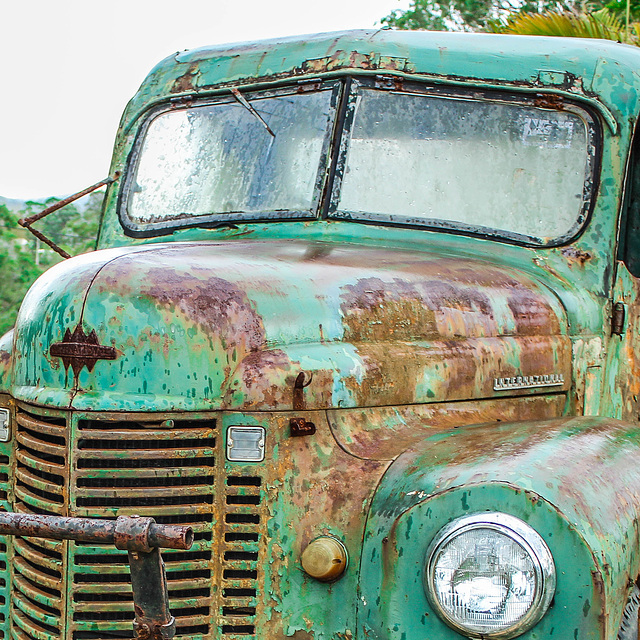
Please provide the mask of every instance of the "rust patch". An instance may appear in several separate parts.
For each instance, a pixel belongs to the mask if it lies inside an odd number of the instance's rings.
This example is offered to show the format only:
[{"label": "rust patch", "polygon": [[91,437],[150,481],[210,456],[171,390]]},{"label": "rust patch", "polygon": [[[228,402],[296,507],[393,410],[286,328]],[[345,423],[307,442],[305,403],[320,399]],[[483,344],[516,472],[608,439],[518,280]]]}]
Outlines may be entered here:
[{"label": "rust patch", "polygon": [[191,63],[186,72],[175,80],[171,88],[171,93],[183,93],[197,90],[196,89],[196,81],[200,74],[199,68],[197,63]]},{"label": "rust patch", "polygon": [[592,259],[592,254],[586,251],[581,250],[571,246],[562,249],[561,252],[562,255],[567,258],[569,265],[578,265],[582,268],[586,262]]},{"label": "rust patch", "polygon": [[265,347],[265,337],[262,319],[252,307],[245,292],[238,286],[218,277],[212,277],[204,281],[195,279],[190,275],[179,275],[171,271],[159,269],[151,269],[146,277],[154,284],[143,293],[153,298],[161,305],[172,310],[176,308],[187,318],[196,324],[206,333],[219,339],[226,350],[239,350],[242,354],[257,351]]},{"label": "rust patch", "polygon": [[534,106],[545,109],[562,110],[564,109],[564,101],[562,97],[557,95],[551,94],[538,95],[534,100]]},{"label": "rust patch", "polygon": [[356,51],[347,52],[343,50],[338,50],[330,56],[314,59],[306,60],[301,67],[304,73],[319,73],[347,67],[363,69],[367,70],[377,68],[373,55],[367,54],[363,54]]},{"label": "rust patch", "polygon": [[401,407],[385,407],[328,411],[329,423],[336,439],[343,448],[359,458],[377,460],[391,460],[412,446],[437,432],[453,430],[460,426],[489,422],[511,422],[534,419],[545,420],[560,417],[564,406],[564,396],[547,396],[515,399],[511,398],[428,405],[412,405]]},{"label": "rust patch", "polygon": [[[472,266],[456,264],[448,258],[417,266],[412,275],[387,281],[379,277],[366,278],[343,287],[341,308],[345,330],[345,338],[353,342],[378,342],[394,340],[414,341],[466,337],[485,337],[514,334],[525,335],[556,335],[560,333],[560,319],[543,293],[536,290],[527,280],[513,278],[508,274],[481,264]],[[498,322],[495,309],[506,303],[512,313],[515,328],[510,323]]]},{"label": "rust patch", "polygon": [[300,437],[312,435],[316,434],[316,427],[314,423],[308,421],[302,417],[294,417],[289,420],[290,434],[291,437]]},{"label": "rust patch", "polygon": [[301,371],[296,378],[293,389],[293,398],[292,405],[294,410],[304,410],[305,406],[304,389],[311,384],[313,377],[313,373]]},{"label": "rust patch", "polygon": [[415,288],[409,283],[398,280],[388,284],[377,278],[368,278],[344,287],[342,309],[345,328],[345,339],[351,342],[378,342],[402,339],[413,340],[436,337],[438,333],[434,311],[424,304]]},{"label": "rust patch", "polygon": [[544,298],[531,295],[531,292],[521,289],[512,292],[508,298],[507,303],[513,315],[516,325],[517,334],[533,336],[542,333],[546,335],[558,335],[560,332],[560,327],[559,318]]},{"label": "rust patch", "polygon": [[100,345],[95,330],[91,330],[87,335],[80,324],[71,332],[66,328],[62,341],[51,345],[50,352],[52,356],[61,358],[66,371],[71,367],[76,378],[84,366],[91,372],[99,359],[115,360],[117,353],[114,347]]}]

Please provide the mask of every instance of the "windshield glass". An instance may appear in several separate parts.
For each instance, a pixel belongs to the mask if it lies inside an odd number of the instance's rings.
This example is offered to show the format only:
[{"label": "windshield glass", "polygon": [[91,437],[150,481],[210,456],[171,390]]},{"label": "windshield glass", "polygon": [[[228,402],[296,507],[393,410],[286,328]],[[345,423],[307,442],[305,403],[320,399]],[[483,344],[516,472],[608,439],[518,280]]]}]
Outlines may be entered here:
[{"label": "windshield glass", "polygon": [[150,118],[137,143],[135,167],[128,174],[127,197],[124,212],[128,227],[149,229],[176,226],[176,221],[228,221],[251,218],[286,217],[313,217],[316,213],[334,116],[336,83],[323,90],[305,93],[282,92],[278,95],[245,95],[237,92],[221,101],[184,108],[163,109]]},{"label": "windshield glass", "polygon": [[392,223],[425,225],[480,232],[544,244],[551,240],[571,236],[583,223],[588,206],[593,168],[593,148],[589,136],[590,118],[583,110],[556,110],[500,100],[404,93],[361,88],[355,98],[353,124],[343,163],[342,182],[334,192],[333,216]]}]

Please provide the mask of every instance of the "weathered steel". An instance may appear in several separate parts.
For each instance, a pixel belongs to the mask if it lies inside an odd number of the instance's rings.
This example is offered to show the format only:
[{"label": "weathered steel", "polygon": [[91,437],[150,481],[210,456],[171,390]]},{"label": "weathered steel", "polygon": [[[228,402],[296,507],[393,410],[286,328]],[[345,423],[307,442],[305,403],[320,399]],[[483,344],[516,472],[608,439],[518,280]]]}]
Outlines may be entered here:
[{"label": "weathered steel", "polygon": [[76,377],[85,365],[88,370],[92,370],[98,359],[114,360],[118,354],[113,347],[100,346],[94,329],[88,335],[84,332],[82,326],[78,325],[73,332],[66,330],[61,342],[52,344],[49,350],[51,355],[61,358],[66,371],[71,367]]},{"label": "weathered steel", "polygon": [[174,637],[176,628],[175,619],[170,612],[165,567],[157,547],[146,552],[130,550],[128,554],[134,597],[134,606],[136,617],[134,624],[134,630],[136,637],[140,640],[169,640]]},{"label": "weathered steel", "polygon": [[116,521],[109,521],[84,518],[63,517],[4,512],[0,512],[0,534],[7,535],[34,536],[58,540],[71,539],[84,542],[115,544],[118,548],[147,552],[154,548],[189,549],[193,542],[193,532],[190,527],[161,525],[156,523],[152,518],[141,519],[135,516],[120,516]]},{"label": "weathered steel", "polygon": [[47,245],[62,257],[68,259],[72,256],[39,231],[33,228],[32,224],[45,217],[57,211],[67,205],[83,197],[104,186],[110,185],[119,178],[120,173],[115,171],[115,174],[91,186],[84,189],[77,193],[62,199],[38,213],[28,217],[19,219],[18,223]]},{"label": "weathered steel", "polygon": [[293,417],[295,418],[290,418],[289,425],[290,423],[290,433],[292,437],[306,436],[315,434],[316,430],[316,426],[311,422],[308,421],[304,418],[297,418]]},{"label": "weathered steel", "polygon": [[175,621],[169,610],[168,594],[165,567],[158,548],[189,549],[193,543],[193,532],[192,527],[159,525],[151,518],[140,518],[136,516],[120,516],[114,521],[0,512],[0,534],[94,543],[108,543],[129,551],[128,555],[131,574],[135,615],[134,630],[139,640],[170,640],[175,634]]}]

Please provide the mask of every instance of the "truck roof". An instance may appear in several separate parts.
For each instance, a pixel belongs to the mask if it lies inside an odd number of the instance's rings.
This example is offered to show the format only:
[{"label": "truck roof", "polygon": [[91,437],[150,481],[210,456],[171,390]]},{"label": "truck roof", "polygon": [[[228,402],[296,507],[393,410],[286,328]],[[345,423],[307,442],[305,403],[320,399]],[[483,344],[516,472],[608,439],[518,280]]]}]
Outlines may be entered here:
[{"label": "truck roof", "polygon": [[640,89],[640,48],[604,40],[396,30],[379,29],[327,33],[206,47],[176,53],[166,58],[153,69],[129,104],[122,123],[125,128],[149,106],[173,97],[214,92],[228,86],[240,86],[247,83],[272,84],[291,76],[299,78],[339,75],[348,73],[393,75],[436,82],[455,82],[470,78],[489,87],[529,90],[538,88],[542,91],[575,96],[595,102],[612,129],[637,114]]}]

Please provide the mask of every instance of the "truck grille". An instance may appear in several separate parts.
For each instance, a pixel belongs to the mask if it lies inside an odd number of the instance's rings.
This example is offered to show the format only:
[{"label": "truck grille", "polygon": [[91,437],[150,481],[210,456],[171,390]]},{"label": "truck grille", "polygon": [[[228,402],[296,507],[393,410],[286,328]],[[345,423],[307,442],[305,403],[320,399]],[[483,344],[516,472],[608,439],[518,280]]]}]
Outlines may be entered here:
[{"label": "truck grille", "polygon": [[[38,415],[22,409],[18,414],[15,490],[15,511],[96,518],[114,518],[120,515],[152,516],[159,523],[192,525],[196,539],[190,551],[163,550],[172,614],[176,617],[177,637],[202,638],[254,634],[258,583],[258,543],[262,534],[261,508],[261,477],[225,474],[224,462],[217,464],[221,444],[216,419],[149,421],[149,417],[137,415],[128,420],[76,420],[70,427],[63,418]],[[132,622],[134,616],[127,555],[112,546],[16,538],[13,585],[12,628],[15,640],[95,640],[133,637]]]},{"label": "truck grille", "polygon": [[[60,541],[50,541],[37,538],[16,538],[13,545],[14,553],[12,577],[13,595],[11,600],[12,634],[16,640],[59,638],[64,612],[63,592],[64,586],[64,564],[67,543]],[[15,486],[15,511],[29,513],[49,515],[67,515],[65,503],[67,467],[67,447],[66,424],[64,419],[38,416],[20,411],[17,415]]]}]

